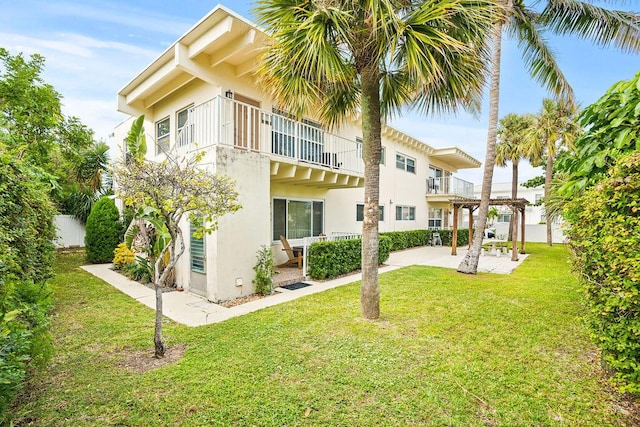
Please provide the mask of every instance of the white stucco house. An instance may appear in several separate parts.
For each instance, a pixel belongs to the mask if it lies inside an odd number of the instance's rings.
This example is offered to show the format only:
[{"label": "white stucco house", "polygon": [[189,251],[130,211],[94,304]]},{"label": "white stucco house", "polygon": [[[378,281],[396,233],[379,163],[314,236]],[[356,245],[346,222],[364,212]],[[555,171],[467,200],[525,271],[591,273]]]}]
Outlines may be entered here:
[{"label": "white stucco house", "polygon": [[[254,23],[222,6],[217,6],[118,92],[118,110],[131,116],[115,129],[115,140],[123,141],[134,118],[144,113],[150,159],[161,160],[169,150],[173,156],[204,152],[202,167],[229,175],[235,180],[242,209],[220,219],[218,231],[199,240],[192,238],[187,242],[187,250],[177,268],[177,284],[212,301],[227,300],[252,293],[256,251],[263,245],[271,245],[279,263],[285,260],[278,237],[283,234],[292,245],[299,244],[304,237],[341,232],[361,232],[364,183],[361,141],[361,126],[357,121],[345,123],[330,133],[311,116],[299,121],[276,108],[257,84],[254,74],[260,49],[267,37]],[[450,199],[456,196],[473,197],[473,185],[454,176],[459,169],[480,167],[480,162],[456,147],[434,148],[390,126],[383,126],[380,201],[381,209],[380,231],[451,227]]]}]

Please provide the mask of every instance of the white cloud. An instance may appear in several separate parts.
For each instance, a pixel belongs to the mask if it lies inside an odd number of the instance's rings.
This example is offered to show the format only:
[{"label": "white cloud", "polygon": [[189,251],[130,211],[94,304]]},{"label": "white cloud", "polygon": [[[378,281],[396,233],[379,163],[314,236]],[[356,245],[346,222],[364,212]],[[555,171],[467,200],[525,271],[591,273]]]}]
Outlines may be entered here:
[{"label": "white cloud", "polygon": [[86,21],[97,22],[104,22],[150,32],[171,35],[176,37],[188,29],[191,22],[175,16],[155,12],[148,8],[143,9],[129,6],[124,3],[113,4],[105,3],[56,2],[50,2],[43,6],[42,14],[53,16],[59,16],[81,18]]}]

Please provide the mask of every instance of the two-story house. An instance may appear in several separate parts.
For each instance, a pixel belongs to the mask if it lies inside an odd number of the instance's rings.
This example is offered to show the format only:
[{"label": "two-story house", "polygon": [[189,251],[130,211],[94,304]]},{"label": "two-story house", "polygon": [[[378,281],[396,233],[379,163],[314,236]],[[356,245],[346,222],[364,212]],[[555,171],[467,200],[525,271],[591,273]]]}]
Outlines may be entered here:
[{"label": "two-story house", "polygon": [[[228,300],[251,293],[256,251],[263,245],[272,246],[278,262],[284,261],[279,239],[282,234],[294,245],[306,237],[339,232],[361,232],[364,192],[361,127],[357,120],[344,123],[330,133],[312,117],[296,120],[284,111],[278,110],[257,84],[254,74],[260,50],[268,36],[250,21],[222,6],[217,6],[118,92],[118,110],[132,116],[115,129],[116,139],[123,141],[134,117],[145,114],[145,128],[150,140],[148,158],[160,161],[168,151],[172,157],[204,152],[201,165],[209,170],[230,175],[235,180],[242,209],[221,219],[217,231],[200,239],[188,238],[186,252],[177,268],[177,285],[214,301]],[[434,148],[389,126],[383,126],[380,196],[381,212],[380,231],[448,227],[452,225],[449,199],[458,196],[473,197],[473,185],[452,176],[460,169],[480,167],[478,161],[457,148]],[[189,224],[185,223],[185,236],[189,236]]]}]

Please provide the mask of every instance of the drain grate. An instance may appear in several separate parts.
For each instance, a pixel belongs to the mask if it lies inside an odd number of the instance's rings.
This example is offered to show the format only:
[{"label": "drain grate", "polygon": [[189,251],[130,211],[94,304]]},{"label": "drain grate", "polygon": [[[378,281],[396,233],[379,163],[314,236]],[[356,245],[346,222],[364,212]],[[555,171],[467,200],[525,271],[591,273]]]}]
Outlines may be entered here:
[{"label": "drain grate", "polygon": [[298,282],[291,284],[282,286],[280,287],[289,290],[295,290],[310,286],[312,285],[308,283],[299,282]]}]

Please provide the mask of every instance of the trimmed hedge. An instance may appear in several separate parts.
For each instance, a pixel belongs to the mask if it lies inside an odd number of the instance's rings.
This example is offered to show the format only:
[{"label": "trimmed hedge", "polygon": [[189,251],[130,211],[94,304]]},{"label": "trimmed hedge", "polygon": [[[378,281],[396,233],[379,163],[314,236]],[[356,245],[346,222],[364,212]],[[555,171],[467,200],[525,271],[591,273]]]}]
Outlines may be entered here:
[{"label": "trimmed hedge", "polygon": [[112,261],[114,256],[114,251],[120,242],[120,238],[122,233],[122,225],[117,207],[112,199],[105,195],[95,203],[87,220],[85,240],[86,252],[87,260],[92,263],[107,263]]},{"label": "trimmed hedge", "polygon": [[[328,279],[357,270],[361,268],[361,239],[350,239],[325,242],[318,242],[314,243],[309,247],[308,260],[308,275],[314,279]],[[379,254],[378,259],[380,265],[387,260],[391,251],[391,238],[387,236],[380,236],[379,243]]]},{"label": "trimmed hedge", "polygon": [[[460,247],[466,245],[468,245],[469,241],[468,234],[468,229],[457,229],[457,246]],[[452,246],[452,240],[453,230],[446,229],[448,230],[437,230],[440,234],[443,246]]]},{"label": "trimmed hedge", "polygon": [[391,240],[391,251],[395,251],[413,247],[427,245],[432,233],[430,230],[424,229],[417,230],[387,232],[380,233],[380,236],[388,236]]},{"label": "trimmed hedge", "polygon": [[[391,240],[391,251],[395,251],[414,247],[427,245],[432,235],[433,231],[425,229],[420,229],[418,230],[387,232],[380,233],[381,236],[388,236]],[[451,246],[453,231],[448,229],[446,230],[436,230],[440,235],[443,246]],[[459,246],[467,245],[469,241],[468,238],[468,229],[458,229],[457,232],[458,237],[457,244]]]}]

